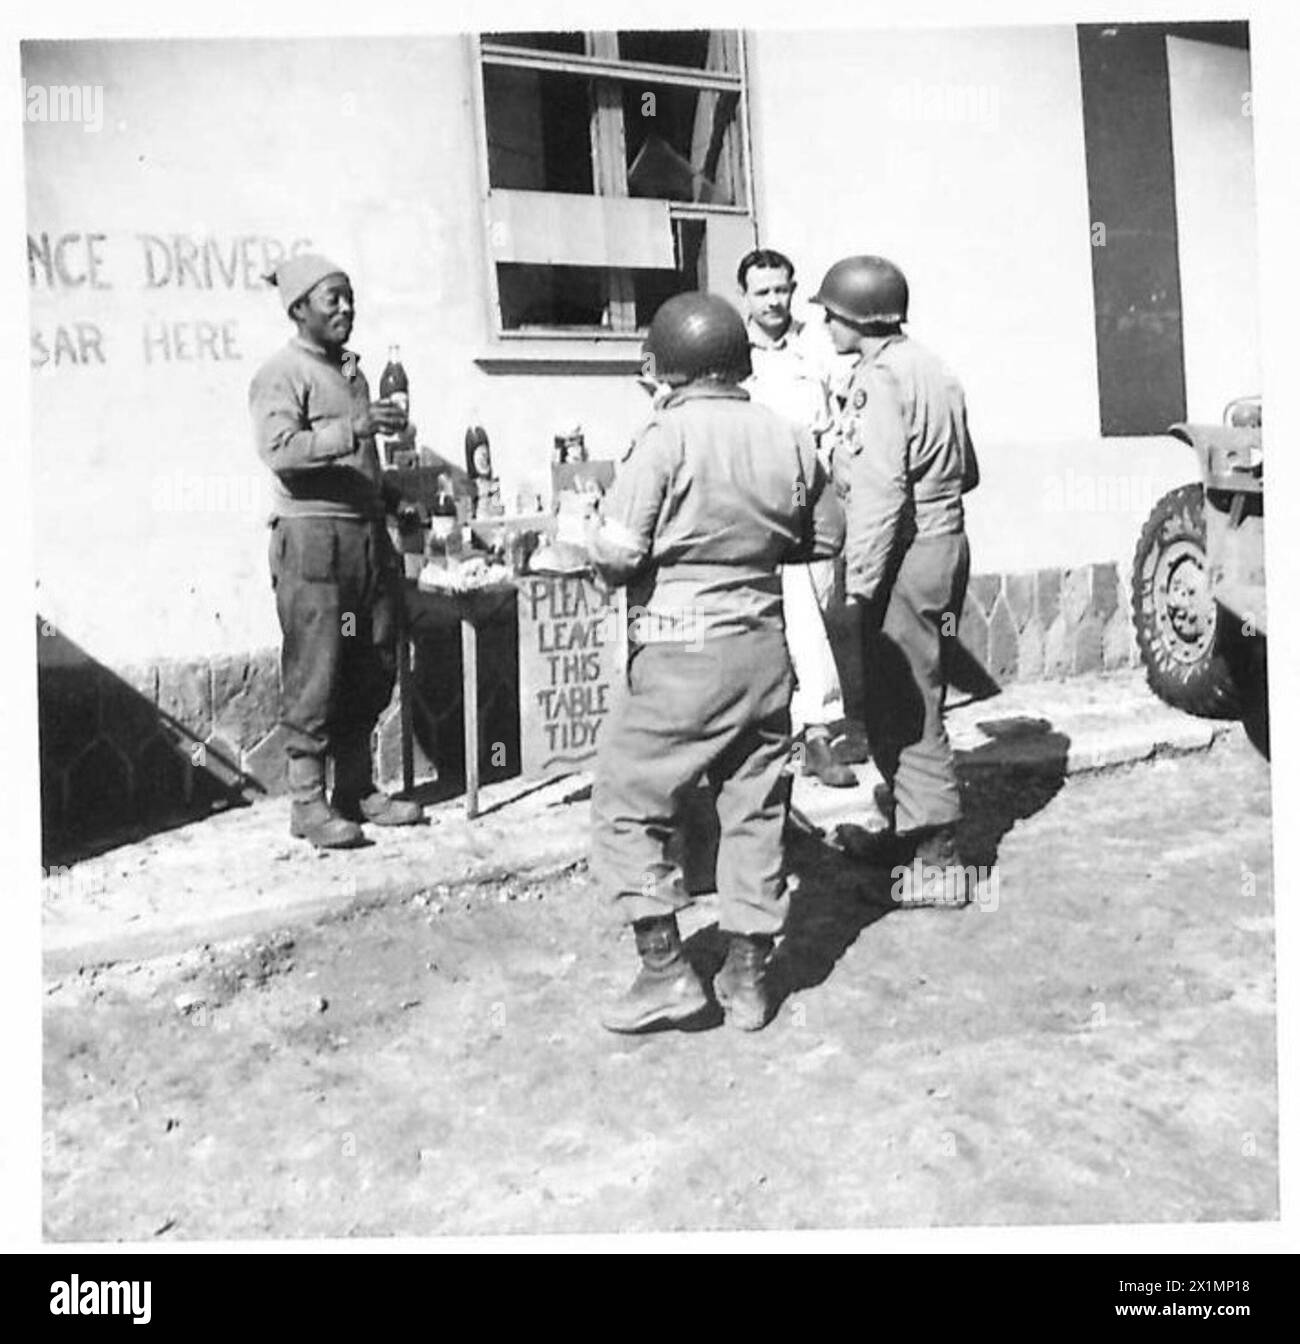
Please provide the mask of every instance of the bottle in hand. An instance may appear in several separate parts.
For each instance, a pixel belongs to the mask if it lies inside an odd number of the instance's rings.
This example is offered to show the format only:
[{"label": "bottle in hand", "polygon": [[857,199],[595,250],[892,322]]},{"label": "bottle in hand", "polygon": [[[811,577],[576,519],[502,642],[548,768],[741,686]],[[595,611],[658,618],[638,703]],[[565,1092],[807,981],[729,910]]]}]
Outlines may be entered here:
[{"label": "bottle in hand", "polygon": [[397,344],[389,347],[388,361],[382,372],[379,387],[380,400],[391,402],[409,413],[409,385],[406,372],[400,360],[400,352]]}]

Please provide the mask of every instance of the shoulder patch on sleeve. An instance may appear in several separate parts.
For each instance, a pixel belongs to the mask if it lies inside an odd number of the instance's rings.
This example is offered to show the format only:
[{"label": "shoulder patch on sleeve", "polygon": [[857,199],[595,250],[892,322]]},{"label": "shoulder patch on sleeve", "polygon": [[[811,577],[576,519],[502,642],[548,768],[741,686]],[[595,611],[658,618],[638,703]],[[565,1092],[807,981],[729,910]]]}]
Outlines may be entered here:
[{"label": "shoulder patch on sleeve", "polygon": [[866,406],[868,398],[866,390],[860,387],[853,392],[851,403],[854,410],[861,410]]},{"label": "shoulder patch on sleeve", "polygon": [[657,408],[651,416],[632,436],[619,459],[620,464],[629,460],[638,447],[661,432],[663,428],[662,419],[662,408]]},{"label": "shoulder patch on sleeve", "polygon": [[864,373],[866,381],[870,384],[873,393],[878,393],[888,397],[896,398],[901,402],[905,399],[904,379],[900,377],[900,371],[883,361],[872,363]]}]

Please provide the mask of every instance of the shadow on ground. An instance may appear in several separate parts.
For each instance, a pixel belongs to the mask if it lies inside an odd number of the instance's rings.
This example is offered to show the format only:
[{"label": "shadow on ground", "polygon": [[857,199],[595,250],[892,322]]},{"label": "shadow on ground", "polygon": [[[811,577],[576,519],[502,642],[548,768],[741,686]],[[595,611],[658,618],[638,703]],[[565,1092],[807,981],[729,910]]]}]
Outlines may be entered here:
[{"label": "shadow on ground", "polygon": [[36,617],[42,866],[48,869],[76,863],[229,808],[242,806],[265,791],[259,781],[241,769],[237,727],[209,724],[201,734],[179,716],[180,708],[203,715],[195,681],[174,675],[161,692],[157,668],[140,671],[137,685],[103,664],[44,617]]},{"label": "shadow on ground", "polygon": [[1019,822],[1041,811],[1062,788],[1066,775],[1070,738],[1044,719],[1025,716],[977,723],[977,728],[991,740],[982,746],[959,754],[958,773],[962,788],[964,817],[958,832],[964,863],[989,870],[996,865],[1002,838]]},{"label": "shadow on ground", "polygon": [[[893,877],[890,869],[856,860],[818,834],[791,835],[787,851],[790,873],[797,879],[782,943],[771,973],[775,1011],[788,996],[822,985],[865,928],[899,910],[891,895]],[[965,814],[959,833],[963,857],[968,866],[990,870],[996,865],[1002,840],[1019,823],[1045,808],[1064,786],[1070,739],[1041,718],[1010,718],[982,723],[978,726],[992,741],[958,758]],[[687,955],[708,983],[719,970],[726,952],[726,938],[715,923],[695,933],[686,943]],[[689,1025],[698,1030],[719,1024],[722,1015],[715,1009]]]}]

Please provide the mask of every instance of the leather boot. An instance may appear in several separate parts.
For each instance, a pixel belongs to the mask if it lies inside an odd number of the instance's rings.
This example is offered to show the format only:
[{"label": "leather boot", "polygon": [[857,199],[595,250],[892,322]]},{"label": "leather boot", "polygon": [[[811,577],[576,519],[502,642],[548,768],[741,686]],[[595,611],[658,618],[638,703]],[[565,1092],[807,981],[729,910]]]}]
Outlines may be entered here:
[{"label": "leather boot", "polygon": [[311,755],[290,755],[287,761],[287,778],[291,800],[290,834],[295,837],[307,839],[318,848],[350,848],[362,843],[364,838],[358,825],[340,816],[327,804],[324,794],[325,769],[323,757]]},{"label": "leather boot", "polygon": [[708,997],[693,968],[683,953],[676,916],[669,915],[638,920],[633,926],[642,966],[630,987],[603,1012],[601,1022],[607,1030],[622,1033],[636,1033],[664,1021],[679,1022],[692,1017],[708,1006]]},{"label": "leather boot", "polygon": [[873,830],[862,826],[845,824],[839,828],[838,839],[841,847],[850,858],[873,867],[891,868],[912,862],[914,846],[908,838],[900,837],[891,827]]},{"label": "leather boot", "polygon": [[866,764],[871,758],[869,744],[861,730],[854,731],[850,729],[843,732],[831,740],[831,750],[836,760],[845,765]]},{"label": "leather boot", "polygon": [[332,802],[337,813],[355,822],[366,822],[380,826],[401,826],[415,824],[423,820],[423,809],[418,803],[393,798],[377,788],[373,781],[369,734],[362,737],[349,738],[338,743],[334,752],[335,775]]},{"label": "leather boot", "polygon": [[346,811],[342,802],[336,804],[344,815],[355,817],[364,822],[380,826],[406,826],[420,823],[424,817],[423,806],[412,801],[395,798],[375,788],[368,794],[353,802],[348,801]]},{"label": "leather boot", "polygon": [[731,933],[726,959],[714,982],[714,993],[724,1012],[727,1024],[745,1031],[758,1031],[766,1025],[771,1013],[771,1004],[766,981],[766,973],[773,945],[773,937],[766,935],[744,935]]},{"label": "leather boot", "polygon": [[803,776],[815,776],[824,784],[833,788],[853,788],[858,782],[855,772],[836,759],[831,749],[828,736],[823,733],[811,736],[805,735],[803,742]]},{"label": "leather boot", "polygon": [[956,827],[951,824],[927,829],[915,835],[915,849],[911,863],[898,872],[891,894],[899,904],[914,907],[962,907],[968,905],[971,899],[968,871],[962,862],[956,839]]},{"label": "leather boot", "polygon": [[308,800],[294,799],[291,804],[290,832],[293,837],[306,839],[319,849],[340,849],[356,847],[364,842],[364,835],[359,825],[341,816],[330,807],[322,794],[314,799]]}]

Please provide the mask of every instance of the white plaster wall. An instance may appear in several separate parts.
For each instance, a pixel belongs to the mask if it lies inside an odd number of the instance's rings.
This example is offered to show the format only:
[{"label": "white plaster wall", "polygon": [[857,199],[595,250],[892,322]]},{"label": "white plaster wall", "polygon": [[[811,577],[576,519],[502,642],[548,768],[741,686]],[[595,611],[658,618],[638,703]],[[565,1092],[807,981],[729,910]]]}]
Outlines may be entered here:
[{"label": "white plaster wall", "polygon": [[1250,65],[1248,51],[1202,42],[1170,37],[1167,41],[1183,324],[1184,362],[1189,418],[1219,423],[1227,401],[1261,391],[1257,236]]},{"label": "white plaster wall", "polygon": [[[398,342],[413,386],[412,412],[424,443],[460,462],[466,424],[485,423],[509,490],[531,480],[548,490],[549,432],[562,415],[584,420],[595,454],[620,452],[643,410],[645,397],[627,378],[490,376],[472,362],[487,342],[485,271],[467,43],[450,38],[32,44],[23,51],[27,84],[96,84],[104,87],[104,129],[35,123],[25,126],[29,234],[83,235],[63,252],[68,284],[47,285],[41,269],[31,293],[31,327],[53,351],[59,329],[92,322],[101,331],[105,363],[48,362],[32,376],[39,611],[94,656],[110,664],[263,647],[279,640],[265,566],[265,473],[253,450],[246,405],[247,386],[260,361],[292,333],[274,292],[239,273],[233,284],[148,286],[143,235],[215,238],[223,249],[247,234],[309,241],[352,272],[360,307],[353,343],[375,383],[390,343]],[[235,359],[147,362],[141,333],[155,324],[203,321],[230,329]],[[86,234],[104,235],[94,245],[100,289],[92,286],[84,251]]]},{"label": "white plaster wall", "polygon": [[[31,325],[51,345],[58,328],[93,322],[102,333],[106,363],[48,365],[33,375],[38,609],[96,657],[111,664],[264,647],[279,639],[265,571],[264,474],[251,445],[245,394],[256,365],[290,333],[274,292],[245,283],[146,287],[142,235],[309,240],[352,270],[361,307],[353,344],[376,379],[390,341],[401,343],[422,441],[457,459],[466,423],[487,425],[508,496],[525,484],[546,491],[550,432],[563,419],[583,421],[594,456],[618,455],[645,412],[644,395],[624,376],[489,375],[473,362],[488,340],[476,135],[466,41],[452,38],[32,44],[23,53],[28,83],[102,84],[106,121],[97,135],[66,124],[26,126],[29,233],[97,235],[98,282],[32,288]],[[914,282],[914,335],[940,351],[965,382],[985,476],[969,510],[976,570],[1015,570],[1129,557],[1150,496],[1193,476],[1191,455],[1170,440],[1100,440],[1079,81],[1072,28],[1041,29],[757,34],[750,43],[761,240],[795,256],[806,296],[836,256],[871,249],[899,259]],[[235,359],[146,362],[141,331],[161,322],[228,326]],[[65,255],[70,280],[84,274],[86,257],[73,246]]]},{"label": "white plaster wall", "polygon": [[826,267],[840,256],[863,252],[886,254],[904,267],[912,287],[913,335],[942,353],[967,386],[976,430],[989,439],[1075,440],[1099,433],[1089,229],[1079,72],[1074,28],[1059,25],[1037,28],[758,33],[751,44],[756,159],[762,168],[760,241],[792,254],[799,269],[804,297],[813,293]]},{"label": "white plaster wall", "polygon": [[965,385],[984,481],[967,503],[975,572],[1017,571],[1112,560],[1127,568],[1149,506],[1162,492],[1196,477],[1194,455],[1172,438],[1100,438],[1086,172],[1076,35],[1071,25],[1034,28],[755,34],[750,46],[756,160],[761,167],[760,242],[788,252],[797,261],[807,320],[821,321],[821,309],[806,305],[826,267],[842,254],[880,252],[902,264],[913,288],[911,334],[943,355]]},{"label": "white plaster wall", "polygon": [[1163,436],[1096,439],[978,439],[977,446],[983,477],[982,485],[965,500],[974,572],[1011,572],[1114,561],[1128,574],[1140,530],[1155,500],[1168,490],[1199,478],[1195,454],[1179,440]]}]

